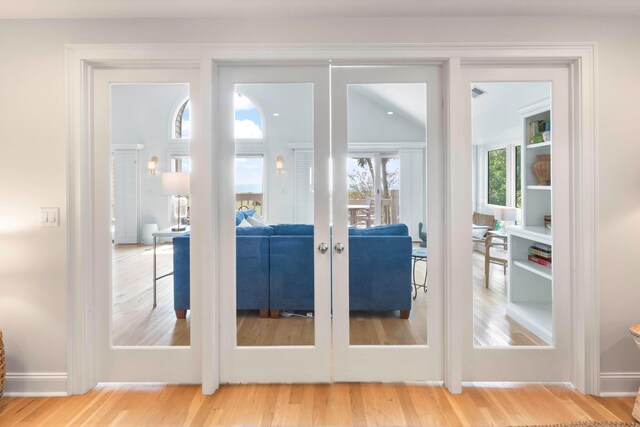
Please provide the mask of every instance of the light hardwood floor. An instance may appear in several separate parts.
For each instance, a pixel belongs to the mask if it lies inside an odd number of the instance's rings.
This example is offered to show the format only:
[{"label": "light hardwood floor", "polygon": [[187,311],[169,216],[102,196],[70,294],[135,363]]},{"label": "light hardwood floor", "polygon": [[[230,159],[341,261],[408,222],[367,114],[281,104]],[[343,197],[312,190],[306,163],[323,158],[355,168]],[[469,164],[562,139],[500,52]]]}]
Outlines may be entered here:
[{"label": "light hardwood floor", "polygon": [[[173,304],[173,276],[169,276],[158,281],[157,307],[153,309],[153,289],[152,285],[153,269],[153,251],[151,246],[133,245],[113,245],[113,295],[114,299],[113,310],[113,344],[119,346],[188,346],[190,342],[190,316],[185,319],[176,319]],[[173,264],[173,253],[171,244],[158,245],[157,256],[157,270],[159,276],[171,271]]]},{"label": "light hardwood floor", "polygon": [[490,281],[489,288],[485,288],[484,267],[484,254],[473,251],[473,258],[474,314],[474,344],[481,346],[519,346],[523,345],[540,346],[547,345],[541,339],[506,315],[507,287],[507,277],[504,273],[502,266],[494,264],[490,265]]},{"label": "light hardwood floor", "polygon": [[461,395],[451,395],[442,387],[399,384],[342,384],[313,385],[225,385],[212,396],[202,396],[199,386],[153,385],[101,385],[85,395],[62,398],[0,398],[0,425],[7,427],[19,425],[32,426],[112,425],[180,426],[185,425],[252,425],[261,426],[284,425],[298,426],[302,425],[453,426],[494,426],[548,424],[582,420],[632,421],[631,412],[634,398],[600,398],[583,395],[565,386],[557,385],[529,385],[523,386],[505,385],[499,388],[466,387]]},{"label": "light hardwood floor", "polygon": [[[116,245],[114,249],[114,303],[113,312],[115,345],[189,345],[189,331],[190,313],[184,321],[176,319],[173,308],[173,276],[162,279],[158,282],[158,306],[152,310],[152,250],[149,246],[131,245]],[[506,278],[501,267],[492,264],[490,275],[490,289],[484,287],[484,255],[474,251],[474,341],[476,345],[545,345],[539,338],[506,316]],[[352,345],[410,345],[427,343],[427,314],[429,295],[419,289],[409,320],[400,319],[397,312],[383,312],[379,313],[353,312],[350,317],[350,341]],[[293,345],[314,345],[314,319],[301,317],[270,319],[259,318],[257,311],[240,311],[237,320],[237,343],[242,346]],[[158,248],[158,275],[172,270],[172,245],[166,244]],[[422,282],[426,269],[424,263],[418,263],[416,272],[418,283]]]}]

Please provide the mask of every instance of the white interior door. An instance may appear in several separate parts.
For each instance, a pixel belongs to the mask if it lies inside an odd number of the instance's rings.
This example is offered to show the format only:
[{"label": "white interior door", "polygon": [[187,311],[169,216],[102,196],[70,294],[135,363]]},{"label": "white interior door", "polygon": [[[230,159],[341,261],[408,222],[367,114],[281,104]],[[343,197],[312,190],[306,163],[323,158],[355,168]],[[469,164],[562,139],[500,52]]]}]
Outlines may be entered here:
[{"label": "white interior door", "polygon": [[[494,231],[489,244],[480,242],[461,259],[455,261],[468,280],[463,287],[464,303],[456,317],[463,320],[464,332],[463,381],[570,381],[572,352],[571,317],[571,243],[575,237],[571,235],[571,145],[569,99],[569,70],[566,66],[538,67],[464,66],[462,74],[461,87],[464,127],[468,143],[458,154],[462,167],[472,173],[464,177],[467,198],[455,202],[461,211],[474,212],[505,220],[502,230]],[[551,229],[545,226],[545,216],[551,216]],[[474,238],[482,237],[475,234],[482,228],[474,224]],[[487,249],[492,261],[485,265]]]},{"label": "white interior door", "polygon": [[[339,67],[332,67],[332,141],[333,191],[332,195],[333,341],[334,380],[339,381],[443,381],[443,249],[443,201],[442,68],[438,66]],[[375,192],[385,189],[389,193],[376,197],[375,216],[365,207],[357,205],[363,193],[370,192],[371,186]],[[419,222],[428,236],[426,249],[420,246]],[[377,225],[382,217],[389,219],[382,229],[374,226],[367,218],[374,217]]]},{"label": "white interior door", "polygon": [[[323,245],[330,246],[329,160],[330,150],[329,115],[329,70],[327,66],[219,66],[218,71],[219,150],[220,238],[220,266],[222,312],[221,341],[221,382],[328,382],[330,378],[331,313],[330,296],[331,252],[317,249]],[[249,221],[256,220],[256,213],[266,227]],[[249,159],[261,158],[261,166]]]},{"label": "white interior door", "polygon": [[[134,308],[129,312],[116,315],[122,296],[114,290],[113,277],[114,249],[111,243],[111,192],[112,112],[112,89],[115,84],[149,85],[188,84],[188,94],[191,100],[191,117],[196,118],[200,108],[199,85],[199,74],[196,69],[181,70],[95,70],[93,84],[93,131],[94,149],[92,161],[94,193],[94,234],[96,252],[94,256],[96,290],[95,299],[97,331],[95,336],[96,360],[96,381],[101,382],[158,382],[201,383],[200,310],[200,286],[195,261],[200,255],[194,240],[198,240],[198,224],[192,224],[193,237],[191,241],[191,282],[188,290],[191,301],[187,345],[170,346],[160,345],[119,345],[115,342],[114,331],[115,322],[123,323],[130,333],[136,335],[135,325],[145,324],[144,319],[158,326],[151,332],[156,336],[169,335],[175,322],[187,322],[177,319],[169,302],[167,317],[157,320],[159,306],[153,307],[153,272],[150,261],[152,255],[150,249],[136,248],[149,267],[139,269],[143,286],[138,294],[129,296]],[[195,149],[192,154],[197,158],[200,145],[198,126],[193,126],[190,145]],[[168,112],[162,132],[165,141],[172,139],[170,121],[172,117]],[[193,211],[197,213],[201,196],[196,185],[192,185]],[[157,215],[168,217],[167,198],[154,189],[158,198],[165,203]],[[158,285],[166,289],[168,299],[172,292],[172,281],[168,279]],[[141,141],[133,133],[130,140],[123,142],[135,145],[151,141]],[[134,171],[129,167],[126,171],[129,184],[138,185],[132,178]],[[193,184],[203,169],[194,164]],[[138,266],[134,263],[126,266],[134,272]],[[160,172],[155,177],[159,188]],[[144,173],[149,173],[144,162]],[[163,156],[167,153],[152,153]],[[133,280],[133,274],[127,278]]]},{"label": "white interior door", "polygon": [[113,225],[114,229],[113,238],[115,244],[134,244],[138,242],[138,216],[139,194],[138,163],[138,151],[134,149],[130,150],[114,150],[112,159],[113,163],[112,173],[114,177],[113,182]]}]

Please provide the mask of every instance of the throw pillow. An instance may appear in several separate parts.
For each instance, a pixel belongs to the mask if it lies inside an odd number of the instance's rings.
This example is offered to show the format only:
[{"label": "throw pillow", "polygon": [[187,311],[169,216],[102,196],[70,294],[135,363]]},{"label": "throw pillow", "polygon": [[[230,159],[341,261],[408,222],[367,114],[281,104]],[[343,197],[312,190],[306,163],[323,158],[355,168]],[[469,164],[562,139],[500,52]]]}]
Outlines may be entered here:
[{"label": "throw pillow", "polygon": [[243,219],[238,226],[239,227],[252,227],[252,225],[245,219]]},{"label": "throw pillow", "polygon": [[256,212],[252,216],[252,218],[254,218],[261,222],[266,224],[265,220],[264,219],[260,214]]},{"label": "throw pillow", "polygon": [[474,227],[472,233],[474,238],[480,239],[484,238],[487,232],[487,228],[483,227]]},{"label": "throw pillow", "polygon": [[261,226],[265,226],[266,224],[260,220],[256,219],[254,214],[254,216],[252,217],[248,217],[244,220],[250,223],[251,225],[256,227]]},{"label": "throw pillow", "polygon": [[236,226],[238,226],[245,218],[244,214],[242,212],[238,211],[236,212],[235,213],[235,218]]}]

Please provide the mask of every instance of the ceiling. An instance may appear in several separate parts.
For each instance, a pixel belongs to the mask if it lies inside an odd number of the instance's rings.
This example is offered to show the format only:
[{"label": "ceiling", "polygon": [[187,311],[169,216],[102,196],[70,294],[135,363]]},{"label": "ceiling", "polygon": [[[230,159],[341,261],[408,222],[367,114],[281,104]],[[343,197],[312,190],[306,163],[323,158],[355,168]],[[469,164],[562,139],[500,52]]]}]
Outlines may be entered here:
[{"label": "ceiling", "polygon": [[107,19],[130,18],[241,18],[316,17],[331,17],[444,16],[640,16],[640,1],[636,0],[430,0],[183,0],[179,1],[171,0],[0,0],[0,19]]},{"label": "ceiling", "polygon": [[380,105],[386,110],[398,114],[403,115],[424,129],[426,117],[426,85],[418,83],[379,83],[377,84],[355,84],[349,85],[349,91],[353,90],[359,92],[364,96]]}]

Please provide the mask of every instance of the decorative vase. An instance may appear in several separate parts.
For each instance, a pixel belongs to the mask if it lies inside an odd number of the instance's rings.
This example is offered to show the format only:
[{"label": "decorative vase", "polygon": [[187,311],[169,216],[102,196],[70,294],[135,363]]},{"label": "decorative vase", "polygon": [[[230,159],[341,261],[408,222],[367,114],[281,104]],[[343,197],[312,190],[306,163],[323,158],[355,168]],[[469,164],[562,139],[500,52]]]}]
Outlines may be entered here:
[{"label": "decorative vase", "polygon": [[546,142],[550,141],[551,139],[551,132],[549,130],[545,130],[547,131],[544,131],[542,135],[543,135],[543,141]]},{"label": "decorative vase", "polygon": [[550,177],[551,179],[551,165],[550,154],[539,154],[537,158],[536,162],[532,164],[531,168],[533,173],[537,180],[538,185],[551,185]]}]

